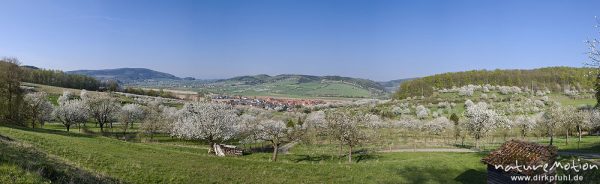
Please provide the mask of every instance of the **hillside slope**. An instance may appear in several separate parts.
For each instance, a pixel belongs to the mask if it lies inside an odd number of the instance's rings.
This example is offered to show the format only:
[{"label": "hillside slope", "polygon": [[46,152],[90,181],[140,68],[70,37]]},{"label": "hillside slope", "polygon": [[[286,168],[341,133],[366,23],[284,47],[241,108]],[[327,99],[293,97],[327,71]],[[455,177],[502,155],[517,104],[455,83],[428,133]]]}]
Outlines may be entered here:
[{"label": "hillside slope", "polygon": [[302,75],[284,74],[275,76],[263,75],[245,76],[241,76],[228,79],[219,80],[209,85],[211,86],[202,89],[208,92],[223,94],[261,96],[279,96],[302,97],[348,97],[353,98],[380,97],[386,95],[385,88],[380,84],[371,80],[336,76],[320,76]]},{"label": "hillside slope", "polygon": [[395,98],[404,98],[414,96],[419,96],[423,95],[427,96],[432,94],[435,88],[439,89],[444,88],[452,88],[454,85],[458,87],[470,84],[482,85],[484,84],[526,87],[536,89],[548,89],[554,91],[561,91],[566,87],[574,87],[580,89],[592,89],[595,78],[590,75],[596,70],[589,68],[559,67],[548,67],[544,68],[525,70],[476,70],[461,72],[453,72],[434,75],[416,79],[402,83],[399,90],[394,94]]},{"label": "hillside slope", "polygon": [[[93,181],[91,176],[69,172],[82,177],[90,178],[89,182],[74,180],[74,183],[111,183],[115,181],[125,183],[319,183],[325,181],[334,183],[479,183],[485,180],[483,173],[484,167],[480,162],[481,156],[474,153],[386,153],[376,159],[367,159],[355,164],[340,164],[336,161],[328,162],[329,158],[319,161],[311,161],[318,156],[288,154],[281,156],[281,161],[275,162],[269,162],[269,153],[255,153],[241,157],[219,157],[208,155],[205,147],[193,145],[178,145],[163,143],[136,143],[123,141],[103,136],[82,134],[74,132],[70,133],[57,130],[24,128],[20,129],[0,126],[0,134],[30,145],[36,149],[52,155],[56,158],[87,169],[88,173],[94,173],[98,181]],[[27,158],[6,149],[0,149],[0,158],[8,156],[6,160],[0,160],[0,169],[5,164],[16,159],[27,163]],[[478,170],[474,173],[467,173],[467,179],[454,179],[464,175],[466,170]],[[437,163],[441,168],[428,167],[423,169],[423,165],[432,165]],[[50,167],[54,163],[44,161],[41,165]]]}]

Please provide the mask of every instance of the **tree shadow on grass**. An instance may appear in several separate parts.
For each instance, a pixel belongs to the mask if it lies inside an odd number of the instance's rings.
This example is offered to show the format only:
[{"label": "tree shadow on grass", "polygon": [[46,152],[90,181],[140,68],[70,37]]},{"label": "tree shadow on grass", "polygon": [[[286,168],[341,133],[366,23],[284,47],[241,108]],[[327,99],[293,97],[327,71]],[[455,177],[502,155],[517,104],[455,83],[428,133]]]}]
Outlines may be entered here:
[{"label": "tree shadow on grass", "polygon": [[270,145],[265,145],[261,146],[257,146],[249,148],[245,148],[244,151],[244,152],[248,152],[249,154],[254,153],[272,153],[274,148]]},{"label": "tree shadow on grass", "polygon": [[[65,131],[48,129],[40,128],[33,128],[17,126],[5,126],[5,127],[27,131],[34,132],[52,134],[59,135],[73,137],[80,137],[91,138],[96,137],[96,135],[84,134],[80,133],[70,132]],[[77,129],[72,129],[72,131],[77,131]]]},{"label": "tree shadow on grass", "polygon": [[44,178],[51,181],[53,183],[125,183],[117,179],[88,171],[63,162],[56,158],[50,157],[44,152],[38,150],[30,145],[25,144],[15,141],[10,141],[13,139],[2,139],[0,142],[0,164],[4,163],[17,165],[24,170],[35,173]]},{"label": "tree shadow on grass", "polygon": [[[302,162],[311,162],[332,161],[332,160],[339,161],[347,161],[348,154],[340,155],[332,155],[324,154],[312,155],[306,154],[303,154],[299,155],[294,155],[297,157],[291,160],[297,163]],[[362,150],[353,151],[352,161],[356,163],[369,161],[370,160],[375,160],[381,158],[381,156],[376,154],[371,154],[365,149],[360,149]]]},{"label": "tree shadow on grass", "polygon": [[458,148],[470,149],[474,148],[474,146],[468,145],[464,144],[466,145],[460,144],[454,144],[452,145]]},{"label": "tree shadow on grass", "polygon": [[486,172],[473,169],[470,169],[463,172],[456,177],[451,173],[460,173],[460,171],[452,169],[442,167],[438,167],[434,165],[423,165],[425,166],[402,167],[392,170],[399,175],[401,175],[405,183],[456,183],[454,182],[463,183],[485,183],[486,179]]},{"label": "tree shadow on grass", "polygon": [[[563,149],[559,151],[562,151],[568,152],[581,153],[591,153],[600,154],[600,143],[596,144],[592,145],[594,146],[580,147],[578,150],[577,148],[571,149]],[[577,142],[576,142],[572,144],[577,144]]]},{"label": "tree shadow on grass", "polygon": [[461,183],[482,183],[486,180],[487,176],[486,177],[487,172],[477,170],[473,169],[468,169],[470,170],[465,171],[455,178],[453,179]]},{"label": "tree shadow on grass", "polygon": [[339,159],[339,156],[335,156],[322,154],[318,155],[308,155],[302,154],[304,155],[295,155],[298,157],[291,160],[295,162],[295,163],[304,162],[319,162],[329,160],[335,159]]}]

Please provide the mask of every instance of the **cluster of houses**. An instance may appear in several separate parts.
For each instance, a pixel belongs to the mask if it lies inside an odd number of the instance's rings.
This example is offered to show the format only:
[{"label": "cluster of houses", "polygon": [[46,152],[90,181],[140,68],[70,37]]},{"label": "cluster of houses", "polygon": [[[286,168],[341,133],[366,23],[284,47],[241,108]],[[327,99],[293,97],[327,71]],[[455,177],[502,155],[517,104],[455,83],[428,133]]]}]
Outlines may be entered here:
[{"label": "cluster of houses", "polygon": [[321,100],[303,99],[293,99],[273,98],[269,97],[261,98],[252,98],[241,96],[216,95],[215,95],[211,98],[215,101],[232,105],[250,106],[254,107],[267,109],[272,110],[284,111],[289,110],[300,107],[312,106],[321,104],[325,104],[325,101]]}]

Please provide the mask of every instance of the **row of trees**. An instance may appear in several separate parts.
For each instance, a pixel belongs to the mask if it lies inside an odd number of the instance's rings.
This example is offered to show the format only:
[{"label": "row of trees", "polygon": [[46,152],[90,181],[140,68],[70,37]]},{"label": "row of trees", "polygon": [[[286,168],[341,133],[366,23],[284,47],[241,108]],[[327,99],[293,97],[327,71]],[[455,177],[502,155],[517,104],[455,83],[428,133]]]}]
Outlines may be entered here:
[{"label": "row of trees", "polygon": [[58,70],[51,70],[32,68],[22,67],[22,78],[24,82],[28,82],[33,83],[61,87],[77,89],[98,90],[105,88],[107,85],[96,79],[88,76],[75,74],[68,74],[62,71]]},{"label": "row of trees", "polygon": [[[63,93],[58,100],[58,106],[52,112],[53,118],[63,124],[69,132],[71,125],[76,125],[80,128],[86,124],[92,118],[103,133],[107,125],[113,129],[113,122],[119,122],[125,134],[129,128],[132,128],[134,123],[141,123],[141,130],[150,135],[152,140],[154,135],[164,128],[163,124],[167,121],[165,117],[169,117],[175,110],[172,108],[163,106],[158,102],[151,102],[144,106],[137,104],[126,104],[122,106],[118,100],[109,93],[93,93],[82,90],[78,100],[75,96],[68,92]],[[37,92],[30,96],[44,96],[43,92]],[[50,110],[44,110],[45,113]],[[163,112],[169,112],[168,114]]]},{"label": "row of trees", "polygon": [[194,103],[189,103],[176,113],[171,131],[171,135],[186,139],[207,141],[211,146],[209,152],[213,152],[214,145],[232,139],[238,139],[246,143],[252,143],[258,141],[265,141],[271,143],[273,148],[273,153],[272,160],[276,162],[279,148],[282,143],[291,142],[302,140],[309,130],[318,132],[323,135],[325,135],[340,143],[340,149],[344,145],[348,147],[348,159],[351,163],[353,149],[368,139],[373,132],[374,120],[373,116],[351,111],[315,111],[308,115],[301,113],[290,113],[286,114],[287,122],[285,119],[275,118],[270,114],[266,112],[245,112],[241,116],[239,111],[235,110],[232,106],[221,104],[201,103],[198,102]]},{"label": "row of trees", "polygon": [[155,97],[172,98],[176,98],[172,93],[165,91],[162,89],[158,90],[154,90],[150,89],[147,90],[140,88],[127,87],[121,92],[135,94],[140,95],[151,96]]},{"label": "row of trees", "polygon": [[[585,107],[577,108],[570,106],[562,106],[558,104],[551,104],[546,110],[535,113],[513,114],[508,114],[491,106],[484,102],[474,103],[469,100],[465,104],[465,111],[462,116],[452,113],[449,119],[443,116],[428,120],[421,118],[404,117],[398,121],[392,123],[391,126],[402,128],[415,133],[427,133],[431,135],[444,135],[449,136],[451,131],[456,140],[460,138],[464,141],[465,135],[471,136],[475,141],[475,147],[479,148],[479,142],[493,133],[507,137],[512,133],[518,133],[518,135],[524,138],[537,129],[540,136],[547,136],[550,140],[550,144],[554,144],[554,138],[558,135],[565,135],[567,145],[570,136],[575,134],[579,137],[578,144],[581,140],[581,137],[585,131],[590,132],[600,129],[600,111],[590,107]],[[425,111],[423,107],[416,111]]]}]

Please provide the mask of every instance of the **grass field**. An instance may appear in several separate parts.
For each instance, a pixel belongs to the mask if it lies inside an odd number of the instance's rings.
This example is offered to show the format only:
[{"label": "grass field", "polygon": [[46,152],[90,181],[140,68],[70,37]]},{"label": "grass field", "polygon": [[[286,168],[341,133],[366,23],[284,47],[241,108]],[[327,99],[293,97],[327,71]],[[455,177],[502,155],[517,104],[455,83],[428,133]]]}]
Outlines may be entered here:
[{"label": "grass field", "polygon": [[[354,164],[348,164],[345,157],[337,157],[338,146],[326,143],[316,144],[298,144],[287,154],[280,155],[278,162],[270,162],[271,153],[267,150],[257,152],[239,157],[218,157],[208,154],[205,144],[192,141],[183,141],[160,135],[157,142],[147,142],[136,139],[125,141],[117,139],[120,130],[116,127],[112,130],[115,136],[99,134],[92,124],[88,124],[89,128],[81,133],[75,129],[68,134],[58,123],[49,123],[42,129],[36,129],[0,126],[0,133],[3,137],[0,141],[0,183],[16,181],[23,183],[38,183],[62,181],[97,182],[158,183],[164,182],[181,183],[343,183],[480,183],[485,181],[485,166],[479,161],[486,153],[401,152],[395,153],[380,153],[358,149],[353,159]],[[577,151],[587,153],[600,153],[600,136],[585,136],[582,141],[581,148],[577,149],[576,139],[572,137],[568,146],[564,145],[564,138],[556,137],[556,145],[563,151]],[[487,145],[486,150],[495,149],[502,141],[497,138],[497,144]],[[546,138],[528,138],[545,144]]]},{"label": "grass field", "polygon": [[[41,151],[85,170],[102,176],[106,175],[125,182],[140,183],[172,182],[179,183],[248,183],[295,183],[306,182],[311,183],[320,182],[343,183],[347,182],[370,183],[446,183],[481,182],[485,180],[484,167],[480,162],[482,155],[475,153],[396,153],[376,154],[359,158],[357,163],[351,164],[331,159],[327,156],[320,156],[316,153],[312,154],[303,154],[303,148],[298,149],[299,153],[282,156],[279,162],[273,163],[268,161],[268,153],[259,153],[241,157],[231,157],[221,158],[206,154],[204,146],[166,144],[160,143],[132,143],[102,136],[67,133],[63,131],[44,129],[18,129],[6,127],[0,127],[0,134],[33,146]],[[0,167],[37,182],[43,180],[21,168],[17,167],[22,160],[3,159]]]}]

